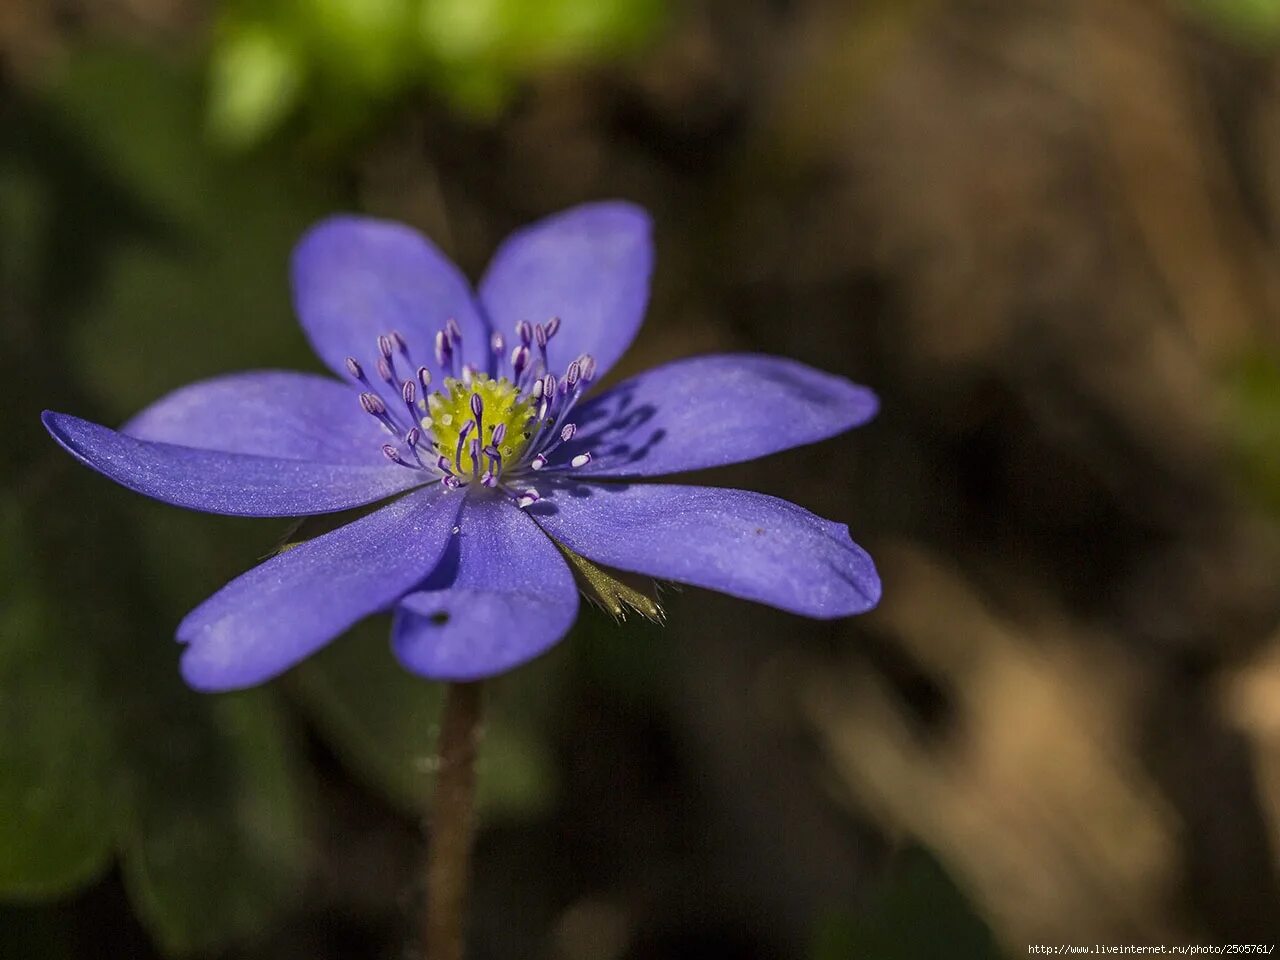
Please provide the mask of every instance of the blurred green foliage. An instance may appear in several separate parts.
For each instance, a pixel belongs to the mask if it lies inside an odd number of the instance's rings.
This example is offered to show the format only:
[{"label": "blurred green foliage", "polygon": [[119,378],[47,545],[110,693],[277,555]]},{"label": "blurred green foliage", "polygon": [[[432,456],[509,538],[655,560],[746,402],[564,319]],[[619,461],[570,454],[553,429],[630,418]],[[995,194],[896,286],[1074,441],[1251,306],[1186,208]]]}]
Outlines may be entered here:
[{"label": "blurred green foliage", "polygon": [[7,958],[37,958],[41,960],[76,960],[75,937],[63,914],[56,906],[39,906],[7,907],[0,902],[0,956]]},{"label": "blurred green foliage", "polygon": [[103,868],[110,850],[110,835],[104,824],[112,819],[109,800],[103,799],[108,776],[102,732],[95,701],[82,695],[91,681],[83,658],[58,659],[48,656],[44,641],[57,627],[57,613],[37,581],[37,571],[25,561],[31,550],[30,534],[23,526],[17,498],[10,493],[0,503],[0,576],[7,592],[0,614],[0,688],[5,694],[0,700],[0,817],[0,890],[27,897],[56,894],[93,877]]},{"label": "blurred green foliage", "polygon": [[[403,671],[388,654],[389,616],[370,619],[301,666],[291,680],[302,704],[352,770],[411,817],[421,817],[433,774],[432,746],[444,688]],[[545,812],[555,800],[555,774],[545,739],[539,736],[539,724],[529,723],[541,704],[553,703],[564,654],[564,647],[511,677],[489,684],[485,740],[478,767],[479,806],[486,819],[529,816]],[[536,691],[536,701],[529,703],[527,695]]]},{"label": "blurred green foliage", "polygon": [[923,849],[913,848],[900,852],[878,888],[861,910],[830,916],[818,931],[811,960],[848,960],[865,957],[880,960],[932,960],[943,956],[957,960],[998,960],[1002,955],[988,927],[937,861]]},{"label": "blurred green foliage", "polygon": [[1246,353],[1234,369],[1229,379],[1230,415],[1229,419],[1245,485],[1255,500],[1276,515],[1280,515],[1280,365],[1273,351],[1266,347],[1260,347]]},{"label": "blurred green foliage", "polygon": [[458,111],[484,118],[501,108],[521,81],[538,71],[566,64],[625,55],[641,48],[662,22],[665,0],[270,0],[264,3],[225,3],[212,48],[207,127],[217,143],[233,148],[255,145],[295,113],[310,110],[323,115],[326,134],[361,128],[382,103],[420,87],[430,87],[446,97]]},{"label": "blurred green foliage", "polygon": [[1220,32],[1239,42],[1267,46],[1280,42],[1280,0],[1182,0],[1189,10]]}]

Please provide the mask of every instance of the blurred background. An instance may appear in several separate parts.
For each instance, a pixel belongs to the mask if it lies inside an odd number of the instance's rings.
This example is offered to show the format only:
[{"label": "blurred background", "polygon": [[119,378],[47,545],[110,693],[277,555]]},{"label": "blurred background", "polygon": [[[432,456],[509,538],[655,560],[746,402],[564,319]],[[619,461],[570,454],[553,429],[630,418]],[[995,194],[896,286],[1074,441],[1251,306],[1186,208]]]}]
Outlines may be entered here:
[{"label": "blurred background", "polygon": [[114,424],[186,381],[249,367],[319,369],[290,313],[285,267],[292,242],[319,215],[346,208],[407,220],[429,233],[474,276],[510,228],[573,203],[616,195],[642,203],[656,216],[658,264],[648,324],[614,377],[693,353],[739,348],[789,355],[873,386],[884,412],[861,432],[698,480],[765,490],[847,524],[882,566],[884,603],[865,618],[820,624],[693,589],[668,593],[665,630],[590,613],[555,652],[492,685],[472,919],[472,956],[537,960],[815,959],[1026,956],[1029,943],[1277,942],[1280,915],[1280,0],[11,0],[0,7],[0,639],[0,958],[352,960],[412,957],[438,690],[394,666],[383,621],[369,623],[269,687],[234,696],[197,696],[179,682],[174,626],[191,607],[272,549],[288,524],[193,515],[132,495],[74,463],[42,431],[45,406]]}]

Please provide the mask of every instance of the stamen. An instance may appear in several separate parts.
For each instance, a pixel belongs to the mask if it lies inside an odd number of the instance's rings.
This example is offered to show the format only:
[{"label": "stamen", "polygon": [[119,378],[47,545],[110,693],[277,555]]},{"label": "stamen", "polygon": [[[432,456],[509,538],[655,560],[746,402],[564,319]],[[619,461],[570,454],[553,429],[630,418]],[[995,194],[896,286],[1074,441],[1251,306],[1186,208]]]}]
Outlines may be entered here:
[{"label": "stamen", "polygon": [[446,323],[445,328],[452,346],[456,348],[460,346],[462,342],[462,332],[460,326],[455,318],[450,317]]},{"label": "stamen", "polygon": [[497,486],[498,478],[502,469],[502,455],[494,446],[487,446],[483,451],[485,456],[489,458],[490,464],[481,479],[482,485],[489,488]]},{"label": "stamen", "polygon": [[393,330],[389,336],[393,345],[408,362],[409,358],[409,348],[406,340],[401,333]]},{"label": "stamen", "polygon": [[362,368],[358,362],[352,357],[347,357],[344,362],[348,371],[353,378],[362,383],[366,382]]},{"label": "stamen", "polygon": [[537,490],[530,488],[523,492],[517,501],[517,506],[524,509],[538,502],[541,498]]},{"label": "stamen", "polygon": [[533,337],[533,327],[527,320],[523,320],[516,324],[516,332],[520,339],[523,345],[527,346],[531,345]]},{"label": "stamen", "polygon": [[376,367],[378,375],[383,381],[389,385],[394,385],[395,377],[391,365],[386,358],[380,357],[377,362]]},{"label": "stamen", "polygon": [[481,396],[477,393],[473,393],[470,399],[470,409],[473,414],[477,438],[473,441],[472,459],[474,468],[478,469],[479,463],[479,456],[476,452],[476,446],[482,441],[483,433],[483,413],[484,405]]},{"label": "stamen", "polygon": [[591,454],[587,451],[572,458],[571,463],[571,467],[575,469],[583,467],[591,462]]},{"label": "stamen", "polygon": [[547,462],[547,457],[542,454],[538,454],[531,460],[529,465],[532,471],[536,471],[541,470]]},{"label": "stamen", "polygon": [[545,334],[548,341],[553,338],[560,328],[561,324],[561,319],[557,316],[550,319],[545,326]]},{"label": "stamen", "polygon": [[579,380],[581,373],[581,364],[576,360],[569,364],[565,377],[565,382],[569,388],[575,387]]},{"label": "stamen", "polygon": [[461,488],[461,483],[456,476],[449,474],[442,477],[441,480],[442,485],[449,489],[454,490]]},{"label": "stamen", "polygon": [[421,430],[417,427],[413,427],[405,434],[405,442],[418,465],[425,468],[426,466],[421,457],[418,450],[418,445],[421,438]]},{"label": "stamen", "polygon": [[513,348],[511,355],[511,363],[515,382],[519,384],[523,372],[528,364],[530,356],[530,352],[527,346],[521,345]]},{"label": "stamen", "polygon": [[546,350],[548,339],[546,328],[540,323],[534,325],[534,339],[537,346],[542,368],[545,369],[548,365],[547,354]]},{"label": "stamen", "polygon": [[389,414],[386,406],[382,399],[372,392],[366,392],[359,395],[359,400],[362,408],[367,413],[375,417],[388,432],[399,435],[395,422]]},{"label": "stamen", "polygon": [[436,332],[434,348],[438,366],[445,370],[452,370],[452,361],[453,349],[445,330]]},{"label": "stamen", "polygon": [[496,356],[501,357],[505,351],[505,340],[501,333],[495,331],[491,336],[490,344],[492,353]]},{"label": "stamen", "polygon": [[459,432],[455,454],[454,462],[459,473],[464,472],[461,459],[465,442],[472,429],[476,426],[474,422],[469,420],[462,427]]},{"label": "stamen", "polygon": [[561,442],[566,442],[570,441],[577,431],[576,423],[569,423],[564,425],[560,433]]},{"label": "stamen", "polygon": [[377,346],[379,351],[384,359],[391,360],[393,348],[391,337],[387,335],[379,335],[377,338]]},{"label": "stamen", "polygon": [[391,444],[384,444],[381,449],[384,455],[393,462],[399,465],[407,467],[411,466]]},{"label": "stamen", "polygon": [[589,382],[594,378],[596,370],[596,362],[593,356],[589,354],[584,354],[580,359],[581,372],[583,380]]},{"label": "stamen", "polygon": [[[404,439],[407,425],[418,431],[409,446],[397,445],[407,461],[415,459],[434,475],[454,475],[463,486],[472,481],[486,487],[502,488],[508,474],[514,477],[529,469],[529,460],[540,453],[539,467],[546,463],[545,439],[557,439],[561,424],[553,421],[538,424],[531,393],[541,393],[556,381],[532,374],[528,365],[530,349],[521,343],[512,350],[513,368],[520,371],[519,383],[481,367],[463,365],[459,376],[445,375],[435,392],[430,392],[431,375],[419,367],[417,379],[399,382],[399,392],[407,407],[414,408],[415,416],[397,432]],[[438,338],[445,355],[452,350],[450,331],[442,329]],[[416,407],[427,413],[418,420]],[[490,346],[499,346],[496,340],[490,337]],[[500,345],[505,355],[506,339]],[[422,457],[415,452],[421,445]]]}]

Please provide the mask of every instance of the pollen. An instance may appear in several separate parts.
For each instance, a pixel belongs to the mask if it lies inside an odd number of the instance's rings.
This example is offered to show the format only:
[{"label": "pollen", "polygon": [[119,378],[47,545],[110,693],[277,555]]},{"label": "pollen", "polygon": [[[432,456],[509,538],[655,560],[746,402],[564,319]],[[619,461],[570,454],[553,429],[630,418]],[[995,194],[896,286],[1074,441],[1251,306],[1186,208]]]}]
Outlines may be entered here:
[{"label": "pollen", "polygon": [[[453,471],[464,476],[480,475],[496,467],[513,462],[529,443],[535,412],[530,399],[521,396],[518,387],[506,378],[494,379],[483,373],[477,373],[465,379],[445,378],[442,389],[428,396],[421,426],[431,436],[438,455],[448,461]],[[491,456],[494,450],[501,456],[499,461]]]}]

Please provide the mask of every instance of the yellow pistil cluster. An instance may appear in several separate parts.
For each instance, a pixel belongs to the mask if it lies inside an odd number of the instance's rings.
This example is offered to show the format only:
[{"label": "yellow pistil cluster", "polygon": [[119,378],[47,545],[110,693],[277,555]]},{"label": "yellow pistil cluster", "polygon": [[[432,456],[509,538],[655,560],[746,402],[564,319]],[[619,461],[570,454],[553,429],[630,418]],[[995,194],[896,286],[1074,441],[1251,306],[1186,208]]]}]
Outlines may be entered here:
[{"label": "yellow pistil cluster", "polygon": [[474,420],[471,403],[473,396],[479,396],[482,402],[481,450],[491,445],[497,426],[505,423],[505,434],[498,447],[504,466],[511,463],[522,451],[530,438],[530,426],[534,416],[533,404],[526,398],[521,398],[517,387],[505,378],[494,380],[486,374],[477,374],[472,377],[469,385],[459,378],[445,378],[443,389],[427,397],[427,415],[422,418],[421,426],[433,439],[438,453],[448,459],[454,471],[466,477],[475,473],[484,474],[489,461],[482,453],[480,465],[472,461],[471,442],[477,435],[473,426],[464,441],[460,466],[454,463],[460,433],[466,424]]}]

